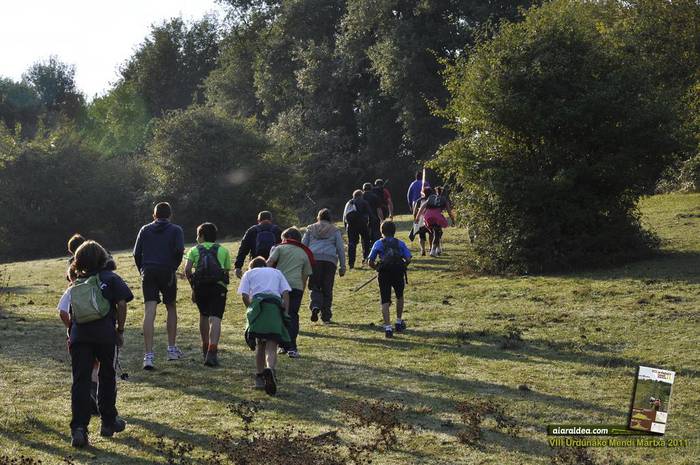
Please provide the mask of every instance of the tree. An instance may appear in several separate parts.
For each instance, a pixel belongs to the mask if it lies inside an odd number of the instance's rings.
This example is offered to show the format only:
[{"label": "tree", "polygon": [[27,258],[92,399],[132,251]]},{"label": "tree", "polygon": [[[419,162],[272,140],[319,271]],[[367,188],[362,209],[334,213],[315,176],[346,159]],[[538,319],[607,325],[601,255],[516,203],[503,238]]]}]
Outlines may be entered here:
[{"label": "tree", "polygon": [[31,138],[36,132],[39,119],[42,109],[42,105],[38,95],[34,88],[26,83],[20,82],[15,82],[9,79],[0,78],[0,118],[7,128],[14,131],[18,124],[21,129],[21,136],[24,138]]},{"label": "tree", "polygon": [[151,118],[143,98],[138,94],[133,83],[125,82],[120,82],[106,95],[95,99],[88,105],[86,117],[81,121],[83,139],[89,143],[98,151],[108,156],[120,156],[142,151],[145,147],[148,131],[148,124]]},{"label": "tree", "polygon": [[267,146],[266,140],[253,129],[238,121],[232,120],[207,107],[194,106],[186,110],[171,112],[155,124],[153,140],[148,145],[147,166],[150,178],[149,187],[146,194],[149,205],[158,200],[167,200],[173,203],[179,221],[184,227],[188,236],[193,237],[195,227],[203,221],[214,221],[224,234],[242,232],[259,211],[265,209],[276,209],[276,217],[283,217],[282,207],[275,199],[283,199],[286,194],[284,167],[269,165],[263,156]]},{"label": "tree", "polygon": [[84,97],[77,89],[75,83],[75,66],[61,62],[56,56],[52,56],[47,60],[34,63],[23,76],[24,80],[34,88],[47,111],[51,113],[62,114],[73,120],[77,118],[84,106]]},{"label": "tree", "polygon": [[138,170],[133,169],[131,164],[122,160],[108,161],[82,144],[78,135],[69,125],[27,142],[16,138],[11,142],[0,133],[0,210],[4,213],[0,219],[0,259],[4,260],[21,258],[55,256],[65,252],[65,240],[77,231],[110,247],[119,246],[131,241],[135,227],[133,210],[139,179]]},{"label": "tree", "polygon": [[218,35],[218,26],[214,18],[206,17],[200,21],[189,24],[178,18],[153,27],[150,35],[140,46],[134,55],[124,66],[121,73],[124,82],[133,86],[136,91],[144,100],[151,116],[159,117],[168,110],[185,108],[191,104],[204,102],[203,83],[216,64],[219,52]]},{"label": "tree", "polygon": [[674,123],[673,103],[667,101],[650,75],[649,64],[612,33],[610,5],[562,0],[557,0],[529,10],[523,23],[505,25],[493,40],[480,45],[469,58],[462,58],[445,75],[452,98],[444,114],[460,136],[443,148],[435,164],[445,175],[454,177],[465,190],[459,198],[472,235],[477,268],[494,271],[538,272],[575,266],[610,263],[648,251],[649,237],[641,228],[635,208],[638,198],[654,186],[677,144],[671,135]]}]

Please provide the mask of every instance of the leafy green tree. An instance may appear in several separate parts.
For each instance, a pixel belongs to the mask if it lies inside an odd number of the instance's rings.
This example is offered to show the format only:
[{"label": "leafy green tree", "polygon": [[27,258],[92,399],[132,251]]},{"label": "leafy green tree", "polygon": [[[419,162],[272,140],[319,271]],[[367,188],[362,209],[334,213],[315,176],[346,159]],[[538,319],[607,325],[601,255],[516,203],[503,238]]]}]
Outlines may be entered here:
[{"label": "leafy green tree", "polygon": [[243,231],[261,209],[274,209],[278,217],[282,216],[279,205],[274,199],[284,199],[286,192],[284,168],[267,163],[263,156],[267,148],[267,141],[253,129],[243,123],[226,117],[207,107],[194,106],[186,110],[171,112],[155,124],[153,140],[149,143],[147,160],[148,176],[146,199],[148,205],[141,209],[146,213],[153,202],[163,199],[172,202],[179,222],[185,226],[188,237],[193,237],[195,227],[203,221],[214,221],[225,235]]},{"label": "leafy green tree", "polygon": [[610,26],[610,6],[584,2],[557,0],[529,10],[523,23],[505,25],[494,39],[479,46],[469,58],[463,58],[447,72],[447,85],[453,97],[444,114],[460,136],[443,148],[435,165],[446,175],[454,177],[464,188],[460,201],[474,244],[476,267],[494,271],[536,272],[582,265],[610,263],[648,250],[649,238],[641,229],[635,207],[640,196],[652,189],[677,145],[671,134],[676,121],[672,105],[650,77],[650,68],[625,42],[618,41]]},{"label": "leafy green tree", "polygon": [[0,78],[0,118],[8,129],[13,130],[19,125],[21,134],[23,138],[31,138],[36,132],[40,115],[42,111],[42,105],[38,95],[34,89],[26,83],[20,82],[15,82],[10,79]]},{"label": "leafy green tree", "polygon": [[138,188],[139,172],[123,160],[108,161],[82,144],[78,135],[69,125],[41,137],[26,141],[15,138],[11,143],[0,133],[0,209],[4,213],[0,219],[0,260],[52,256],[65,253],[65,240],[76,231],[102,242],[108,247],[122,246],[131,241],[135,229],[133,208]]},{"label": "leafy green tree", "polygon": [[120,82],[104,96],[96,98],[88,105],[86,117],[81,121],[83,138],[100,152],[108,156],[125,155],[144,150],[148,132],[148,124],[151,118],[143,98],[138,94],[133,83],[125,82]]},{"label": "leafy green tree", "polygon": [[203,83],[216,64],[219,52],[218,35],[218,26],[214,18],[207,17],[190,25],[178,18],[154,27],[150,34],[123,68],[121,74],[124,82],[132,86],[147,105],[150,115],[158,117],[168,110],[185,108],[191,104],[204,102]]},{"label": "leafy green tree", "polygon": [[33,87],[47,111],[54,114],[62,114],[72,120],[76,119],[80,114],[84,106],[84,97],[77,89],[75,83],[75,66],[61,62],[56,56],[51,56],[47,60],[34,63],[23,76],[23,79]]}]

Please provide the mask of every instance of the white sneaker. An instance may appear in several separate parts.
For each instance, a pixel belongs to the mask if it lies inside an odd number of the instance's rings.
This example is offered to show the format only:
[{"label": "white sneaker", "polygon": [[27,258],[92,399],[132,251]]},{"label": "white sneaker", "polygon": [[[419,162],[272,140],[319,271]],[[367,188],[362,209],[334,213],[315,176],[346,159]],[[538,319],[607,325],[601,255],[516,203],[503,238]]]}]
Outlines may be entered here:
[{"label": "white sneaker", "polygon": [[178,360],[182,358],[183,358],[184,354],[183,353],[177,346],[173,346],[173,347],[167,349],[167,360],[170,361]]},{"label": "white sneaker", "polygon": [[436,257],[438,256],[436,248],[431,248],[429,255],[432,257]]},{"label": "white sneaker", "polygon": [[146,370],[150,371],[154,369],[154,354],[152,353],[147,353],[144,355],[143,364],[143,369]]}]

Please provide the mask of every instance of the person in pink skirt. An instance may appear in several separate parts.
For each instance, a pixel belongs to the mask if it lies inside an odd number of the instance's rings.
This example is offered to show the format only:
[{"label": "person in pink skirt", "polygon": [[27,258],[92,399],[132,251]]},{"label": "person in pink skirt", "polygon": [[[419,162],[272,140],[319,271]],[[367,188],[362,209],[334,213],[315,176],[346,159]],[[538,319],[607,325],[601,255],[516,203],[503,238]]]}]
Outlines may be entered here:
[{"label": "person in pink skirt", "polygon": [[439,256],[442,252],[442,241],[443,229],[448,227],[448,222],[442,211],[447,211],[453,225],[455,222],[455,216],[449,199],[445,196],[443,187],[436,187],[434,193],[430,187],[424,189],[424,200],[414,217],[414,221],[417,223],[422,216],[426,228],[433,233],[434,238],[431,245],[430,256],[435,257]]}]

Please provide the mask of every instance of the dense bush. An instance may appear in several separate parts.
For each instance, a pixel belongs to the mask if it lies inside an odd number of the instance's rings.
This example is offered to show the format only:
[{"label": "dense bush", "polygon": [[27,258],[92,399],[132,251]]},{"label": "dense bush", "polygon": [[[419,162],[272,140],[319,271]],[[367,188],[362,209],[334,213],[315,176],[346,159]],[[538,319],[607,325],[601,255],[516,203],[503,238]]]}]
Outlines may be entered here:
[{"label": "dense bush", "polygon": [[112,247],[123,244],[133,236],[135,227],[132,207],[135,198],[138,175],[127,160],[107,161],[101,159],[100,155],[85,148],[74,131],[64,129],[58,132],[30,141],[20,141],[5,133],[0,135],[0,210],[3,216],[0,226],[0,260],[57,255],[65,252],[65,242],[71,234],[78,232]]},{"label": "dense bush", "polygon": [[484,44],[447,71],[447,83],[453,98],[444,113],[452,122],[460,137],[443,147],[435,164],[446,174],[454,177],[464,188],[462,203],[473,241],[477,268],[494,271],[534,272],[614,262],[646,251],[653,242],[640,226],[635,208],[639,196],[652,190],[677,143],[671,135],[674,116],[671,104],[656,87],[646,60],[639,60],[632,48],[605,27],[610,12],[600,4],[560,0],[529,10],[523,23],[505,25],[493,40]]},{"label": "dense bush", "polygon": [[287,186],[284,167],[268,163],[263,157],[268,144],[262,136],[245,124],[222,116],[214,110],[206,107],[192,107],[186,110],[171,112],[154,126],[154,138],[148,146],[146,165],[148,179],[146,194],[146,205],[141,210],[145,220],[149,215],[154,201],[167,200],[173,204],[177,222],[185,226],[187,238],[194,239],[194,228],[203,221],[212,221],[218,225],[223,235],[241,232],[254,221],[259,210],[271,209],[280,220],[286,215],[275,199],[285,198]]}]

